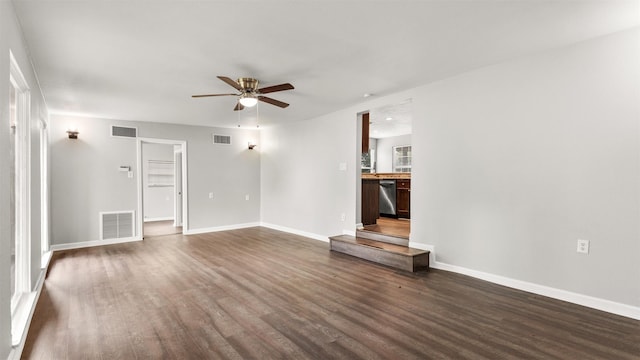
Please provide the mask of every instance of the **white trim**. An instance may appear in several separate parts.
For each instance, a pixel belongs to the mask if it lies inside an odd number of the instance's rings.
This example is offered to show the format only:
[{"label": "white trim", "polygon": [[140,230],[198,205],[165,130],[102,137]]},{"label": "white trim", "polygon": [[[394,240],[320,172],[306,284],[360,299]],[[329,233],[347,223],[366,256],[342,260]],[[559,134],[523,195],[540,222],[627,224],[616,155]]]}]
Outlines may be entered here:
[{"label": "white trim", "polygon": [[516,289],[560,300],[630,318],[640,320],[640,307],[636,307],[590,296],[550,287],[524,281],[509,278],[440,262],[433,262],[431,267],[437,269],[449,271],[466,275],[479,279]]},{"label": "white trim", "polygon": [[272,229],[289,233],[325,242],[329,243],[329,238],[326,236],[312,233],[296,229],[286,227],[269,223],[261,222],[260,226],[266,227]]},{"label": "white trim", "polygon": [[15,187],[12,191],[16,191],[15,208],[9,210],[15,212],[15,247],[15,285],[14,294],[11,298],[11,304],[12,322],[20,322],[23,315],[21,309],[29,297],[31,290],[31,122],[30,89],[13,54],[10,49],[10,85],[14,87],[16,93],[15,146]]},{"label": "white trim", "polygon": [[167,221],[174,220],[174,217],[159,217],[155,218],[146,218],[142,221],[146,223],[147,222],[163,221]]},{"label": "white trim", "polygon": [[144,217],[143,200],[143,185],[142,170],[143,166],[142,161],[142,142],[160,144],[177,145],[181,147],[182,157],[182,174],[181,178],[182,182],[182,218],[183,234],[187,234],[189,230],[188,201],[188,191],[187,142],[182,140],[161,139],[137,137],[136,140],[136,146],[137,152],[136,156],[137,160],[136,166],[137,176],[137,217],[136,222],[138,230],[137,236],[141,238],[143,237],[143,221]]},{"label": "white trim", "polygon": [[45,269],[49,266],[48,265],[50,262],[53,252],[51,249],[49,249],[41,255],[41,269]]},{"label": "white trim", "polygon": [[[40,120],[40,204],[40,211],[41,215],[40,219],[41,239],[41,254],[44,258],[45,254],[49,252],[50,241],[49,240],[49,161],[48,157],[49,137],[49,133],[47,121],[42,118]],[[43,260],[41,264],[45,264]],[[43,269],[46,266],[42,265]]]},{"label": "white trim", "polygon": [[234,230],[261,226],[261,224],[257,222],[253,222],[251,223],[247,223],[227,225],[215,227],[201,228],[195,229],[191,229],[183,232],[184,235],[191,235],[207,233],[223,231]]},{"label": "white trim", "polygon": [[52,245],[51,248],[52,251],[56,251],[74,249],[93,247],[123,243],[131,242],[142,241],[142,238],[138,237],[132,237],[128,238],[111,239],[103,240],[98,240],[79,242],[75,243],[57,244]]}]

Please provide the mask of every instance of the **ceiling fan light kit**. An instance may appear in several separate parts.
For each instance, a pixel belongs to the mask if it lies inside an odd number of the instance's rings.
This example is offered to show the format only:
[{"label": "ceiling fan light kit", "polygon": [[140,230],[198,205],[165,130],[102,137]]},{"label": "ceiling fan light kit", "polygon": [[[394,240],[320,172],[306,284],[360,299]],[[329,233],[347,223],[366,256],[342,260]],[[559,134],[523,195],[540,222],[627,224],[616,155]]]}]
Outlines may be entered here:
[{"label": "ceiling fan light kit", "polygon": [[246,107],[253,107],[260,101],[282,108],[287,108],[289,104],[269,97],[263,96],[263,94],[294,89],[293,85],[289,83],[285,83],[278,85],[261,88],[258,88],[258,80],[254,78],[240,78],[236,81],[224,76],[218,76],[219,79],[233,87],[241,93],[237,94],[216,94],[192,95],[193,98],[223,96],[238,96],[238,101],[233,111],[243,110]]},{"label": "ceiling fan light kit", "polygon": [[243,105],[245,107],[251,107],[255,106],[258,102],[258,98],[251,94],[242,94],[239,100],[239,103]]}]

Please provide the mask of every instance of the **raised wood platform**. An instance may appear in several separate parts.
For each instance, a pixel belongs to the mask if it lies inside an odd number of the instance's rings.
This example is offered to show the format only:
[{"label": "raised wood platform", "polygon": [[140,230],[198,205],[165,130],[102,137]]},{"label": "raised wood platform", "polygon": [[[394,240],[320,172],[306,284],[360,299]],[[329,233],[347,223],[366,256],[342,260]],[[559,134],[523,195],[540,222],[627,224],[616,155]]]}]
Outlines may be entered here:
[{"label": "raised wood platform", "polygon": [[368,239],[359,236],[355,237],[347,235],[329,237],[331,250],[343,253],[388,266],[399,269],[411,272],[415,272],[421,270],[427,270],[429,267],[429,251],[416,249],[405,246],[383,241]]}]

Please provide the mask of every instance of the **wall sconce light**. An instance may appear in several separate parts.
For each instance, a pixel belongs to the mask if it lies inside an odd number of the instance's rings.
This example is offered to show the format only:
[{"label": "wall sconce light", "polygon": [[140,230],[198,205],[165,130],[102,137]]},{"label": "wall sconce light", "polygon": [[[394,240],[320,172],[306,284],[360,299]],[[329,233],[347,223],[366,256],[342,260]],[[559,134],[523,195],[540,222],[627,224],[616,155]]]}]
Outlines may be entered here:
[{"label": "wall sconce light", "polygon": [[252,150],[258,145],[253,142],[254,141],[249,141],[251,142],[248,142],[248,149],[250,150]]},{"label": "wall sconce light", "polygon": [[79,133],[77,129],[69,129],[66,131],[68,135],[69,140],[70,139],[77,139]]}]

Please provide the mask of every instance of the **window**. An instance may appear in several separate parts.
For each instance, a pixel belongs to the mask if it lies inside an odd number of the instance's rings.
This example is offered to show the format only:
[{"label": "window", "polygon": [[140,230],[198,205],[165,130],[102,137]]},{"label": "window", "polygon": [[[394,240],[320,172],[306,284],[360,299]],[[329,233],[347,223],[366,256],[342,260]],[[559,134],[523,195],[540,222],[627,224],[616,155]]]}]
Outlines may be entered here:
[{"label": "window", "polygon": [[28,316],[28,312],[34,297],[31,292],[30,256],[31,252],[30,225],[30,131],[30,93],[25,79],[20,70],[12,53],[10,53],[10,123],[4,126],[10,126],[10,156],[11,160],[10,171],[10,192],[11,260],[11,287],[12,341],[13,345],[19,344]]},{"label": "window", "polygon": [[403,146],[397,146],[393,147],[393,172],[411,172],[412,155],[411,152],[411,145],[407,145]]}]

